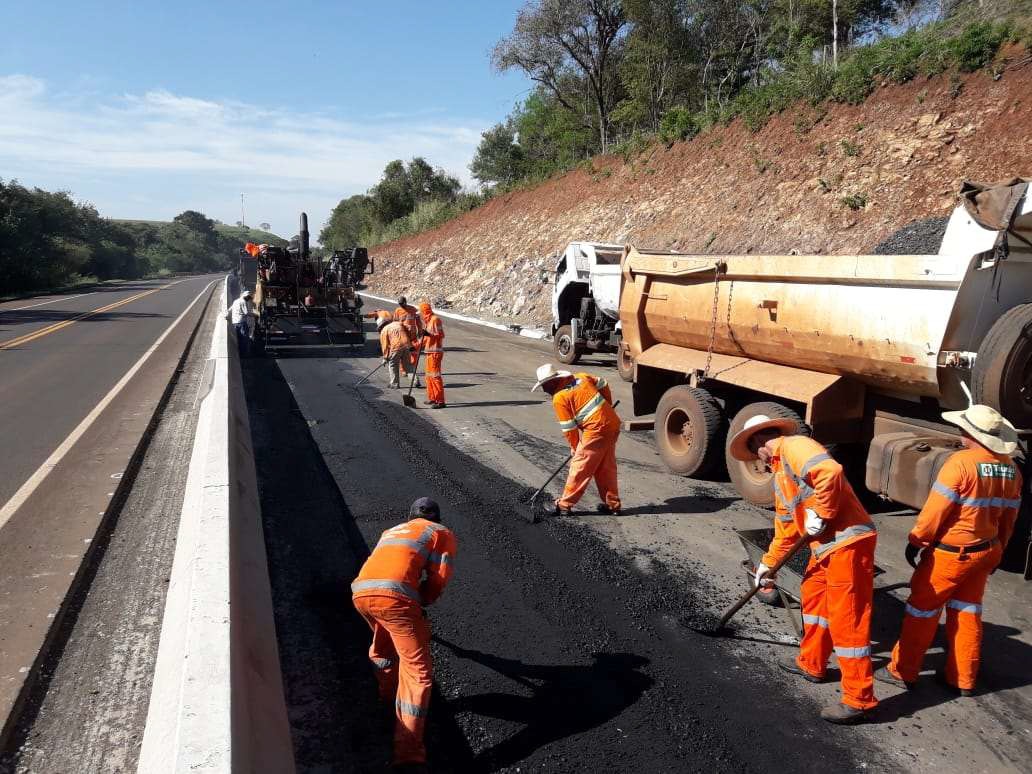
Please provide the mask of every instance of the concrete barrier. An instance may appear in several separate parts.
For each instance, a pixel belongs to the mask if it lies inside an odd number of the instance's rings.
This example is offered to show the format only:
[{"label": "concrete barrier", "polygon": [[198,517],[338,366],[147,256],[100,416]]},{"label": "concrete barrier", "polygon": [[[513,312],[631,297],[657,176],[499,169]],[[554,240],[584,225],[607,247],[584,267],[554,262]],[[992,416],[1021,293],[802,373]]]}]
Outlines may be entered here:
[{"label": "concrete barrier", "polygon": [[[479,325],[510,333],[531,339],[542,340],[550,338],[549,332],[534,328],[524,328],[518,325],[509,326],[504,324],[487,321],[479,318],[441,310],[434,307],[434,313],[441,317]],[[396,300],[359,291],[359,296],[394,305]]]},{"label": "concrete barrier", "polygon": [[[249,424],[235,339],[220,314],[216,322],[187,481],[138,771],[147,774],[170,772],[295,772],[294,759],[281,676]],[[228,278],[222,289],[221,310],[227,308]]]}]

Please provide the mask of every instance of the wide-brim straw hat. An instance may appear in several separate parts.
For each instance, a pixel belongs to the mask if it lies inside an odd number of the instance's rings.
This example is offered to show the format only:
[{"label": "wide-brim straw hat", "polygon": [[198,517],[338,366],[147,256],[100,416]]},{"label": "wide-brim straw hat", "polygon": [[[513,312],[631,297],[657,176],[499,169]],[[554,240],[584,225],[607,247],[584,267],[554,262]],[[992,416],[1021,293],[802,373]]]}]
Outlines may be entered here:
[{"label": "wide-brim straw hat", "polygon": [[765,415],[759,414],[748,419],[742,429],[732,439],[730,446],[730,452],[733,458],[746,462],[756,460],[758,456],[750,450],[748,445],[751,437],[760,432],[770,429],[776,429],[783,435],[791,435],[798,432],[798,425],[794,420],[787,418],[772,418]]},{"label": "wide-brim straw hat", "polygon": [[959,427],[980,444],[998,454],[1011,454],[1018,448],[1018,435],[1016,429],[997,410],[985,405],[975,404],[962,411],[950,411],[942,413],[943,419]]},{"label": "wide-brim straw hat", "polygon": [[548,363],[537,368],[536,375],[538,382],[532,387],[531,392],[535,391],[545,383],[553,379],[568,377],[573,375],[572,372],[556,369],[555,365]]}]

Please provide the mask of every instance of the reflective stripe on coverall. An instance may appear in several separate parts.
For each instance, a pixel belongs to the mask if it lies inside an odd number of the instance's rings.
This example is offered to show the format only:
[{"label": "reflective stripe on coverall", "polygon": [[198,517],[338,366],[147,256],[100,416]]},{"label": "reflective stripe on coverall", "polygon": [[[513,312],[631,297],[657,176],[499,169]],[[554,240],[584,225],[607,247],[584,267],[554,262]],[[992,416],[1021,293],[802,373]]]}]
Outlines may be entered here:
[{"label": "reflective stripe on coverall", "polygon": [[[417,362],[419,349],[421,345],[421,335],[423,331],[423,324],[417,309],[407,303],[405,306],[399,306],[394,312],[394,320],[401,322],[407,331],[412,342],[412,347],[409,354],[409,364],[415,366]],[[403,362],[401,370],[407,374],[407,368]]]},{"label": "reflective stripe on coverall", "polygon": [[425,371],[427,400],[433,403],[445,404],[445,396],[442,375],[444,330],[443,325],[439,317],[435,315],[429,303],[422,303],[419,308],[425,331],[431,335],[423,337],[423,342],[425,357]]},{"label": "reflective stripe on coverall", "polygon": [[452,575],[456,550],[455,535],[444,526],[420,517],[385,531],[352,584],[353,604],[372,629],[372,643],[369,651],[382,699],[395,701],[394,763],[423,763],[427,759],[423,737],[432,688],[432,670],[429,621],[423,615],[422,605],[431,605],[440,596]]},{"label": "reflective stripe on coverall", "polygon": [[[1020,505],[1022,477],[1009,456],[995,454],[984,447],[955,452],[944,464],[909,537],[911,545],[925,548],[910,583],[911,592],[905,608],[900,638],[893,650],[889,671],[895,676],[908,682],[916,681],[921,670],[924,656],[935,635],[943,607],[946,611],[946,679],[954,687],[970,690],[975,687],[980,658],[982,630],[982,602],[989,575],[999,563],[1012,533]],[[980,551],[955,553],[930,547],[937,543],[958,547],[977,545],[991,540],[992,545]]]},{"label": "reflective stripe on coverall", "polygon": [[612,394],[605,379],[585,373],[578,373],[570,377],[570,382],[553,395],[553,406],[561,428],[570,445],[573,455],[565,487],[558,504],[561,508],[570,508],[580,500],[592,479],[596,482],[600,496],[609,508],[616,510],[621,507],[618,486],[615,450],[620,431],[620,419],[612,407]]},{"label": "reflective stripe on coverall", "polygon": [[385,326],[380,333],[381,350],[383,358],[388,361],[389,375],[389,383],[391,387],[400,385],[400,376],[399,372],[404,370],[404,361],[408,358],[411,346],[411,341],[408,333],[401,322],[392,322]]},{"label": "reflective stripe on coverall", "polygon": [[876,528],[850,486],[841,467],[818,442],[803,436],[790,436],[778,439],[770,466],[773,471],[776,513],[774,539],[761,562],[772,567],[805,530],[806,509],[814,510],[826,523],[824,531],[810,540],[811,557],[805,572],[801,588],[804,633],[797,664],[812,675],[823,677],[831,652],[836,653],[841,673],[842,703],[858,709],[869,709],[878,705],[873,690],[873,673],[870,655],[870,624],[873,602],[874,555],[876,540]]}]

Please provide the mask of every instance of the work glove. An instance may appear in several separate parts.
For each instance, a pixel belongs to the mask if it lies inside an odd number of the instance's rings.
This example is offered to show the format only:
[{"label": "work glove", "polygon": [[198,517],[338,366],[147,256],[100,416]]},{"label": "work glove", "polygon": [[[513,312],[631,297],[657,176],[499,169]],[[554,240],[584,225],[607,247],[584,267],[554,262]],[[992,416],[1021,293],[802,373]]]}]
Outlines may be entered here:
[{"label": "work glove", "polygon": [[806,509],[806,514],[804,524],[806,533],[811,536],[816,536],[821,534],[825,529],[827,525],[826,521],[819,516],[813,509]]},{"label": "work glove", "polygon": [[909,543],[905,547],[905,554],[906,560],[910,566],[916,569],[917,567],[919,555],[922,549]]},{"label": "work glove", "polygon": [[770,588],[774,586],[774,577],[770,574],[771,569],[761,562],[755,569],[754,585],[759,588]]}]

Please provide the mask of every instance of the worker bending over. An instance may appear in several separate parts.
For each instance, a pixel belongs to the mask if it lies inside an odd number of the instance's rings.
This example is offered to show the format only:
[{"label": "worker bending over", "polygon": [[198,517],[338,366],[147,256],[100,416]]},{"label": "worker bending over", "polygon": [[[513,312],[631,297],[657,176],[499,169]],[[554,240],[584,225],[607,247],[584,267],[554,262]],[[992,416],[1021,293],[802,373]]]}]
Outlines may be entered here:
[{"label": "worker bending over", "polygon": [[384,320],[387,322],[393,321],[393,314],[386,310],[375,310],[371,312],[363,314],[363,318],[373,320],[375,320],[378,325],[380,320]]},{"label": "worker bending over", "polygon": [[621,504],[618,488],[617,465],[615,451],[620,431],[620,420],[612,406],[612,394],[605,379],[585,373],[573,373],[556,369],[550,363],[537,368],[537,382],[531,391],[541,388],[552,397],[553,405],[561,429],[569,442],[573,455],[563,495],[556,501],[554,515],[569,515],[573,506],[580,500],[593,478],[603,503],[598,506],[598,512],[620,514]]},{"label": "worker bending over", "polygon": [[[414,370],[418,364],[419,348],[422,342],[423,324],[417,309],[408,303],[405,295],[398,298],[398,306],[394,313],[394,320],[401,322],[408,333],[412,344],[407,360],[401,363],[401,372],[407,377],[410,366]],[[414,386],[420,386],[418,376],[415,376]]]},{"label": "worker bending over", "polygon": [[380,334],[380,341],[382,357],[389,370],[389,387],[394,388],[400,387],[400,371],[403,367],[404,361],[408,359],[412,344],[408,332],[401,322],[382,318],[377,321],[377,328]]},{"label": "worker bending over", "polygon": [[441,523],[439,505],[423,496],[415,501],[409,511],[410,520],[385,531],[352,584],[353,604],[372,629],[372,643],[368,653],[376,674],[381,700],[395,703],[394,765],[426,763],[426,753],[423,736],[432,691],[432,667],[430,649],[430,628],[424,609],[438,599],[452,576],[457,546],[454,534]]},{"label": "worker bending over", "polygon": [[749,419],[742,430],[733,437],[730,448],[733,458],[743,461],[759,460],[774,473],[775,535],[754,576],[757,586],[773,586],[770,570],[802,535],[808,535],[811,554],[800,589],[804,633],[798,657],[779,662],[780,668],[814,682],[823,682],[832,650],[837,657],[841,675],[842,702],[822,710],[821,717],[830,723],[845,724],[860,722],[877,704],[873,689],[870,637],[876,529],[848,482],[841,467],[818,442],[799,434],[795,420],[758,415]]},{"label": "worker bending over", "polygon": [[433,409],[446,408],[444,388],[442,376],[444,329],[441,320],[433,311],[429,302],[425,301],[419,305],[420,316],[423,328],[423,332],[421,345],[426,356],[425,365],[425,373],[427,397],[425,403]]},{"label": "worker bending over", "polygon": [[239,354],[243,357],[249,357],[251,344],[253,338],[256,321],[259,316],[252,303],[253,295],[252,291],[245,289],[241,294],[229,307],[224,314],[224,318],[230,321],[236,334]]},{"label": "worker bending over", "polygon": [[941,469],[912,531],[906,549],[906,560],[914,567],[900,637],[893,650],[891,662],[874,675],[881,681],[908,688],[913,687],[921,671],[923,658],[935,635],[944,606],[946,610],[946,665],[938,680],[965,697],[974,693],[979,665],[982,630],[982,602],[989,575],[998,567],[1014,527],[1020,505],[1022,478],[1010,455],[1018,448],[1016,429],[993,408],[974,404],[966,410],[942,413],[943,419],[962,428],[964,449],[951,455]]}]

